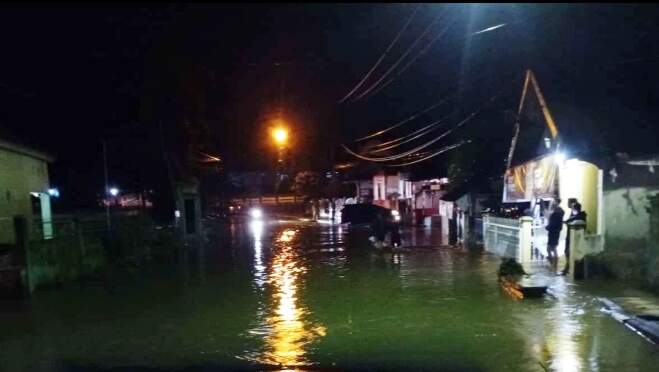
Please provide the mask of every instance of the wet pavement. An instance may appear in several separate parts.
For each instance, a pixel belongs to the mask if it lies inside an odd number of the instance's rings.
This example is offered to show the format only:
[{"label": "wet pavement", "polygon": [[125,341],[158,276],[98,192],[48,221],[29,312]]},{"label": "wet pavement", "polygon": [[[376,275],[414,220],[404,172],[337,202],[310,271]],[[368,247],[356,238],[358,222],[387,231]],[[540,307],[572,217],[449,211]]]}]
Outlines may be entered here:
[{"label": "wet pavement", "polygon": [[244,369],[340,369],[494,371],[651,371],[659,366],[659,348],[636,335],[602,311],[598,296],[621,298],[647,306],[653,300],[613,282],[591,281],[575,284],[562,277],[551,278],[551,294],[536,300],[515,301],[500,290],[496,277],[499,260],[491,256],[442,246],[437,231],[423,228],[404,231],[403,241],[407,248],[395,253],[379,253],[370,248],[367,231],[342,226],[280,221],[261,223],[236,223],[219,226],[212,243],[190,251],[177,266],[115,272],[111,277],[112,291],[97,283],[40,292],[27,304],[0,302],[0,370],[73,370],[139,367],[162,369],[205,368]]}]

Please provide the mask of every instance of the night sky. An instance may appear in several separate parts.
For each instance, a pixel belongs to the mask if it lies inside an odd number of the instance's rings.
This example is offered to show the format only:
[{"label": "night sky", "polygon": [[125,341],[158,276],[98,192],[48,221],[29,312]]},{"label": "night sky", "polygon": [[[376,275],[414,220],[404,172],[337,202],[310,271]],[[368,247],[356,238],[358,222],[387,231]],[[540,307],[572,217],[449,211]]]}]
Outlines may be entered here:
[{"label": "night sky", "polygon": [[[207,149],[225,160],[226,169],[256,169],[267,166],[265,123],[282,107],[293,128],[299,167],[324,167],[332,164],[334,146],[407,117],[447,95],[452,101],[411,126],[415,128],[442,115],[453,114],[458,121],[503,87],[507,88],[499,100],[476,123],[501,137],[493,145],[507,149],[512,123],[505,121],[505,110],[515,110],[520,94],[524,69],[533,68],[564,139],[577,152],[642,154],[656,152],[659,72],[658,13],[656,6],[570,5],[423,5],[375,77],[391,65],[440,12],[446,12],[437,29],[451,23],[450,30],[404,73],[379,93],[353,103],[337,103],[366,73],[398,32],[416,5],[197,5],[96,6],[78,5],[5,7],[0,14],[0,32],[3,52],[0,61],[0,135],[49,151],[59,159],[50,172],[53,183],[69,190],[69,194],[86,193],[102,189],[101,139],[108,140],[111,180],[126,186],[141,182],[164,172],[158,149],[157,125],[171,126],[184,121],[203,130]],[[471,33],[501,24],[505,27],[469,37]],[[439,156],[432,165],[447,160]]]}]

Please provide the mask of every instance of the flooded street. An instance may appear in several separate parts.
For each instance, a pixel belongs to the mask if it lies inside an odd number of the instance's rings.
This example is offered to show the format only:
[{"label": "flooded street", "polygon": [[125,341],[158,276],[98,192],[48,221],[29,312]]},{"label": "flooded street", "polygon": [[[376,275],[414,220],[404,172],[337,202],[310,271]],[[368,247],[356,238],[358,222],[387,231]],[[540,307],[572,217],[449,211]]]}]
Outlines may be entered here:
[{"label": "flooded street", "polygon": [[422,369],[494,371],[650,371],[659,366],[659,349],[603,313],[596,296],[621,294],[621,289],[603,281],[574,285],[558,276],[551,288],[553,295],[537,300],[515,301],[500,291],[496,276],[499,260],[492,256],[439,247],[439,236],[429,228],[404,231],[403,242],[409,248],[397,253],[376,253],[369,245],[367,232],[342,226],[283,222],[238,223],[220,227],[214,243],[192,252],[176,267],[113,273],[111,291],[98,283],[40,292],[28,304],[2,303],[0,315],[0,370],[76,370],[80,368],[147,367],[170,369],[193,367],[220,367],[228,369]]}]

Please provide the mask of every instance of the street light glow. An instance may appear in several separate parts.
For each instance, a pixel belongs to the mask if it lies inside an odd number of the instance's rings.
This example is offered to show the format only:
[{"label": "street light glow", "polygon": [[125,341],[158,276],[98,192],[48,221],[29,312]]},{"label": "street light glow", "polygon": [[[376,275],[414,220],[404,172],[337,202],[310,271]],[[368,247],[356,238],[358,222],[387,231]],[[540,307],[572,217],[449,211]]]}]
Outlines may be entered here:
[{"label": "street light glow", "polygon": [[116,187],[111,187],[109,190],[110,195],[115,196],[117,196],[119,193],[119,189]]},{"label": "street light glow", "polygon": [[273,139],[276,144],[280,146],[284,146],[286,143],[288,139],[288,130],[285,128],[280,126],[275,128],[274,128],[271,133]]}]

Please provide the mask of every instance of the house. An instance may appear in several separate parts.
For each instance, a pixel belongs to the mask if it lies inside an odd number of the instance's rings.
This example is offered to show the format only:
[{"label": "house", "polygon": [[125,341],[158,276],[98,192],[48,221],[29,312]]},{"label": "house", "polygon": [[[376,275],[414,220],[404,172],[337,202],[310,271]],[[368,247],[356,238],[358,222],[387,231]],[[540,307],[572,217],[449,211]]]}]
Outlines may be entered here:
[{"label": "house", "polygon": [[440,201],[440,210],[442,233],[445,240],[451,244],[468,242],[471,243],[478,243],[482,242],[483,233],[481,212],[486,208],[491,195],[476,188],[470,188],[466,186],[454,188],[443,195]]},{"label": "house", "polygon": [[408,173],[399,172],[392,174],[385,172],[381,172],[373,175],[373,203],[380,206],[401,211],[406,211],[411,208],[413,197],[412,182]]},{"label": "house", "polygon": [[432,216],[436,216],[439,215],[439,207],[441,196],[445,193],[444,189],[449,180],[445,178],[433,179],[413,181],[412,187],[413,187],[414,198],[412,207],[414,211],[415,224],[422,224]]},{"label": "house", "polygon": [[14,223],[14,216],[25,216],[30,222],[35,217],[40,218],[43,224],[43,232],[45,239],[52,235],[48,164],[55,160],[51,156],[19,144],[0,139],[0,244],[15,244]]}]

